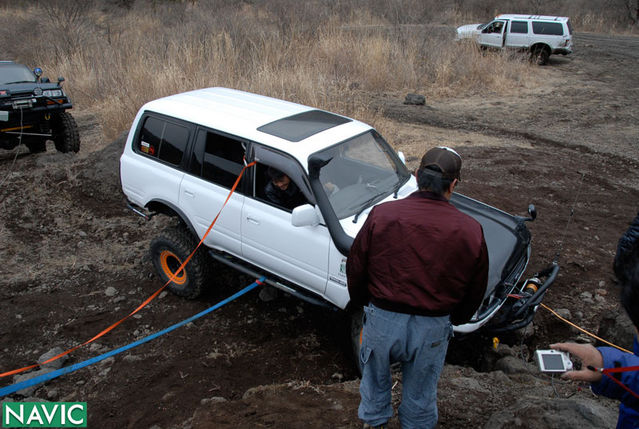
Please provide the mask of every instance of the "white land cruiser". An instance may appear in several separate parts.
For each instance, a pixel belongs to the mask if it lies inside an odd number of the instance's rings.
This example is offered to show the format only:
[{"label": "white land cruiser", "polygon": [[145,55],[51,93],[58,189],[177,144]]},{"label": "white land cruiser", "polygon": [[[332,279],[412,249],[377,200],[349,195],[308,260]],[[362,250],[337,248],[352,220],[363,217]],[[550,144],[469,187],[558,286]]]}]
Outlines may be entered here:
[{"label": "white land cruiser", "polygon": [[568,17],[507,14],[501,14],[489,23],[465,25],[457,28],[456,40],[472,39],[482,48],[504,49],[508,48],[528,51],[532,59],[540,65],[546,65],[551,54],[561,54],[566,55],[572,53],[572,26]]},{"label": "white land cruiser", "polygon": [[[349,305],[345,266],[352,241],[374,204],[405,197],[416,190],[416,181],[402,159],[374,129],[364,123],[339,115],[293,103],[225,88],[209,88],[175,95],[149,102],[140,109],[132,125],[120,162],[122,189],[135,212],[146,217],[159,213],[175,217],[177,222],[152,240],[150,254],[161,281],[166,282],[195,247],[222,206],[243,167],[255,160],[255,165],[247,169],[204,244],[182,273],[169,286],[170,291],[188,298],[196,297],[210,282],[215,260],[255,277],[266,276],[266,283],[306,301],[351,312],[353,346],[357,351],[362,311]],[[485,326],[494,331],[517,329],[529,324],[546,290],[556,278],[558,267],[553,265],[537,274],[532,281],[520,281],[530,255],[530,234],[523,221],[535,219],[534,206],[530,205],[528,218],[514,216],[456,193],[451,201],[461,210],[476,218],[484,228],[490,259],[489,282],[484,301],[470,323],[454,328],[459,332],[471,332]],[[268,167],[274,167],[287,175],[303,195],[303,202],[292,209],[280,206],[267,197]]]}]

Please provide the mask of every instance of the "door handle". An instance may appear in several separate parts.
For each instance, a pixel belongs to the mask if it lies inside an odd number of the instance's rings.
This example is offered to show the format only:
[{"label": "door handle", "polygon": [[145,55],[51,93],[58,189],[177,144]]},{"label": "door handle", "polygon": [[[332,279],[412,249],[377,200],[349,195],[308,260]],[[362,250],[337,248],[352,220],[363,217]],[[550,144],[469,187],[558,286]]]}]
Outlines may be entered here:
[{"label": "door handle", "polygon": [[249,216],[246,217],[248,218],[246,218],[248,222],[256,225],[260,225],[260,221],[259,220]]},{"label": "door handle", "polygon": [[195,193],[189,190],[184,190],[185,197],[186,196],[192,198],[196,197],[195,196]]}]

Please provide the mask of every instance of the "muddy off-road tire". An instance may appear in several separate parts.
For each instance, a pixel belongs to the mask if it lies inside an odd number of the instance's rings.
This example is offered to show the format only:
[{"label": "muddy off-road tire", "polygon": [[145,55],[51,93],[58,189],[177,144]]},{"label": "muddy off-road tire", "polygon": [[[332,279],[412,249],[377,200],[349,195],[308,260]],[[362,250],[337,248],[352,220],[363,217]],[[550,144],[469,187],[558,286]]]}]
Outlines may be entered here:
[{"label": "muddy off-road tire", "polygon": [[545,47],[536,47],[531,54],[531,62],[541,66],[547,65],[549,61],[550,53],[549,49]]},{"label": "muddy off-road tire", "polygon": [[[176,272],[181,265],[195,248],[198,243],[190,232],[183,226],[167,228],[151,241],[150,248],[151,259],[157,273],[163,284],[168,281],[172,273]],[[201,247],[185,267],[167,287],[170,291],[179,296],[191,299],[198,297],[204,289],[208,279],[209,259]]]},{"label": "muddy off-road tire", "polygon": [[80,145],[80,139],[77,125],[72,115],[67,112],[61,112],[55,120],[56,121],[53,127],[54,133],[53,139],[57,150],[63,153],[67,153],[72,151],[76,153],[79,151]]},{"label": "muddy off-road tire", "polygon": [[350,312],[350,327],[349,336],[353,361],[358,372],[361,376],[362,370],[360,358],[360,353],[362,341],[363,323],[363,317],[364,313],[362,308],[359,308]]}]

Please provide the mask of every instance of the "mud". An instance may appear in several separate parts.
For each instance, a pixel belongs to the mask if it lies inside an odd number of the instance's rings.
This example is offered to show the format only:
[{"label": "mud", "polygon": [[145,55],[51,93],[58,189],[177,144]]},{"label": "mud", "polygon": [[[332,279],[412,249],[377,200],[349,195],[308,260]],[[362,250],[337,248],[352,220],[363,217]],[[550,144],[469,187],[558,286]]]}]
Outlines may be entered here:
[{"label": "mud", "polygon": [[[557,259],[562,268],[558,280],[543,300],[551,309],[567,311],[578,325],[597,333],[601,319],[620,312],[611,265],[618,238],[639,209],[639,146],[637,135],[639,76],[636,72],[638,38],[577,34],[575,55],[551,58],[549,66],[538,68],[545,84],[533,91],[523,89],[514,95],[427,100],[426,106],[403,105],[404,94],[369,95],[398,132],[390,140],[394,147],[405,152],[412,168],[425,147],[444,143],[456,148],[465,160],[460,192],[511,213],[524,215],[530,202],[538,208],[538,219],[528,225],[533,237],[533,255],[528,268],[529,275]],[[139,427],[361,427],[356,417],[358,379],[349,356],[343,314],[314,307],[284,295],[265,304],[254,291],[208,316],[128,352],[47,383],[35,391],[34,397],[56,401],[87,401],[90,427]],[[68,348],[83,342],[129,313],[159,287],[147,255],[149,240],[170,222],[159,216],[148,222],[128,211],[118,183],[118,159],[125,138],[106,143],[91,111],[73,111],[81,127],[82,149],[78,155],[57,154],[51,144],[44,154],[0,152],[0,260],[0,371],[8,370],[34,363],[40,355],[56,346]],[[614,414],[615,403],[593,398],[579,385],[554,381],[530,369],[518,376],[497,371],[491,351],[492,337],[479,334],[454,340],[440,385],[440,428],[485,427],[492,415],[509,409],[517,399],[529,396],[594,401]],[[201,299],[189,301],[164,293],[146,308],[97,341],[72,353],[69,363],[77,363],[170,326],[217,303],[255,280],[219,265],[215,282]],[[502,344],[511,346],[517,359],[529,362],[534,349],[556,341],[584,336],[557,319],[545,309],[540,309],[528,333],[502,337]],[[394,402],[399,401],[399,387],[394,392]]]}]

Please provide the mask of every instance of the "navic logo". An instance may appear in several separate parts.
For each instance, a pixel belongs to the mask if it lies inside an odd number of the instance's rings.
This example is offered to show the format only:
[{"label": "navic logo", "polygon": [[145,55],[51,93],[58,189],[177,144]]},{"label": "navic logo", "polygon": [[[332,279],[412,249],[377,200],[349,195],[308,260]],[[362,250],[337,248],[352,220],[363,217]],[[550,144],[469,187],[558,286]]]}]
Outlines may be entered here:
[{"label": "navic logo", "polygon": [[87,427],[87,406],[86,402],[4,402],[2,408],[2,427],[14,428],[29,427],[47,428],[70,427]]}]

